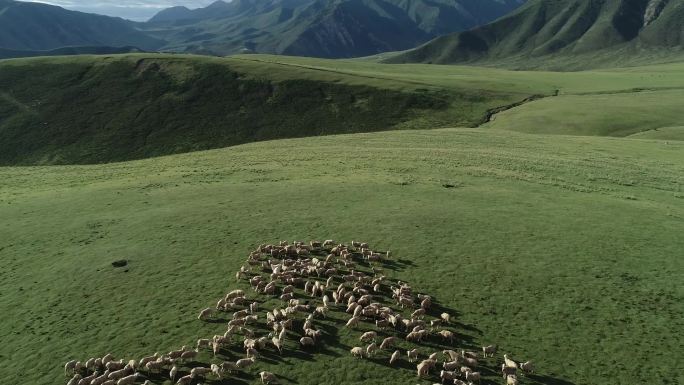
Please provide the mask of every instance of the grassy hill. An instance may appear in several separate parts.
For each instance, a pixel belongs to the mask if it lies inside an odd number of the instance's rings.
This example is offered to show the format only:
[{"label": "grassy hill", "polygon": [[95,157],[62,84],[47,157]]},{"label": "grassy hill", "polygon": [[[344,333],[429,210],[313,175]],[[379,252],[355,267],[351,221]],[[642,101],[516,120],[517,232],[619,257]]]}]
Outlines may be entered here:
[{"label": "grassy hill", "polygon": [[[196,313],[237,284],[231,276],[256,244],[284,239],[334,238],[345,241],[361,238],[393,252],[398,263],[386,274],[412,283],[417,290],[434,294],[445,306],[456,310],[461,345],[498,343],[504,352],[536,360],[539,375],[522,381],[526,384],[682,383],[684,291],[681,285],[684,220],[684,142],[604,138],[531,135],[500,130],[446,130],[402,131],[271,141],[211,151],[106,165],[0,168],[0,259],[5,263],[0,273],[0,337],[0,372],[5,383],[35,385],[63,383],[63,361],[109,352],[125,357],[169,350],[224,331],[226,324],[198,322]],[[334,328],[330,320],[321,324],[329,338],[340,341],[314,354],[268,355],[231,384],[258,384],[255,373],[266,369],[288,379],[283,384],[358,384],[417,383],[414,371],[389,367],[383,354],[376,361],[353,359],[344,347],[356,344],[357,333]],[[112,260],[130,259],[127,271],[111,267]],[[498,374],[485,372],[487,384],[502,384]],[[211,362],[210,353],[202,353],[200,361]]]},{"label": "grassy hill", "polygon": [[214,148],[270,139],[405,128],[428,128],[453,124],[476,125],[490,109],[526,98],[524,93],[473,88],[462,89],[384,79],[374,79],[358,74],[347,74],[237,58],[225,59],[185,56],[140,54],[121,56],[94,56],[9,60],[0,64],[0,164],[52,164],[109,162]]},{"label": "grassy hill", "polygon": [[58,7],[45,4],[5,0],[0,0],[0,48],[8,50],[35,51],[44,51],[75,46],[99,46],[118,47],[133,46],[147,50],[153,50],[161,47],[163,42],[136,29],[132,23],[123,19],[71,11]]},{"label": "grassy hill", "polygon": [[[570,73],[510,71],[491,68],[421,65],[392,66],[363,61],[345,61],[257,55],[216,58],[174,55],[135,54],[116,56],[93,56],[20,59],[0,62],[0,164],[65,164],[119,161],[215,148],[271,139],[408,128],[415,129],[462,126],[475,127],[487,121],[490,115],[535,96],[545,98],[499,113],[488,126],[530,132],[624,136],[647,130],[680,125],[684,65],[680,64]],[[631,113],[622,111],[624,105],[634,106]],[[605,104],[605,109],[592,108],[599,103]]]},{"label": "grassy hill", "polygon": [[246,51],[264,53],[336,58],[365,56],[382,52],[409,49],[425,42],[439,35],[468,29],[491,21],[511,11],[521,4],[522,0],[362,0],[337,0],[333,1],[311,0],[258,0],[237,0],[229,2],[219,1],[205,8],[192,10],[182,7],[174,7],[163,11],[140,27],[155,36],[168,42],[164,50],[225,55]]},{"label": "grassy hill", "polygon": [[682,58],[682,31],[684,20],[684,0],[531,0],[514,12],[492,23],[464,32],[440,37],[422,46],[388,59],[392,63],[411,62],[438,63],[444,64],[480,62],[515,67],[576,69],[603,66],[652,63]]}]

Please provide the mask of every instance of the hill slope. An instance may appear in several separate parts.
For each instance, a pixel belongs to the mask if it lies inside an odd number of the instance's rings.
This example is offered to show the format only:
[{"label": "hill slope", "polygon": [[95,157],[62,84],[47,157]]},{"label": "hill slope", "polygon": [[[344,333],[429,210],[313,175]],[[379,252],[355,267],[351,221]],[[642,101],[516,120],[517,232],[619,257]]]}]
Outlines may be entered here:
[{"label": "hill slope", "polygon": [[684,38],[684,0],[531,0],[509,15],[490,24],[464,32],[440,37],[422,46],[389,59],[391,63],[422,62],[445,64],[483,62],[508,64],[515,66],[549,66],[584,67],[606,63],[627,63],[631,61],[648,60],[657,61],[659,56],[664,55],[666,59],[680,55]]},{"label": "hill slope", "polygon": [[[498,114],[490,125],[503,129],[570,134],[624,136],[647,130],[681,125],[682,114],[679,107],[684,99],[684,64],[639,67],[619,70],[573,72],[511,71],[484,67],[416,65],[393,66],[355,60],[334,60],[262,55],[245,55],[228,58],[214,58],[182,55],[134,54],[122,56],[14,59],[0,62],[0,164],[39,164],[92,163],[127,160],[228,146],[249,142],[283,138],[410,128],[415,129],[462,126],[475,127],[487,121],[491,115],[533,98],[547,97]],[[633,113],[620,113],[623,105],[635,106],[634,111],[641,111],[636,120]],[[549,112],[540,120],[534,108]],[[604,110],[592,108],[597,102],[606,105]]]},{"label": "hill slope", "polygon": [[153,50],[158,48],[162,45],[161,41],[137,30],[131,22],[121,19],[66,10],[60,7],[37,3],[30,3],[7,0],[0,0],[0,48],[8,50],[37,51],[53,50],[69,46],[105,46],[118,47],[133,46],[147,50]]},{"label": "hill slope", "polygon": [[[536,359],[537,374],[522,378],[525,385],[684,384],[681,359],[684,354],[684,289],[680,283],[684,242],[684,193],[681,189],[684,164],[684,144],[610,138],[535,136],[497,131],[451,130],[403,131],[262,142],[226,149],[108,165],[0,168],[0,311],[4,318],[0,325],[0,372],[6,385],[64,385],[63,361],[111,353],[118,357],[140,357],[193,344],[198,338],[225,333],[226,323],[202,323],[196,314],[238,284],[231,276],[259,244],[282,240],[334,238],[342,243],[361,238],[381,250],[391,248],[394,263],[385,270],[387,277],[410,282],[417,293],[430,293],[446,308],[455,309],[456,348],[472,349],[495,342],[512,357]],[[402,358],[398,367],[387,364],[390,351],[381,351],[375,359],[354,359],[349,353],[350,346],[359,346],[358,334],[331,319],[315,319],[315,326],[323,331],[325,346],[303,353],[290,333],[282,357],[268,347],[253,366],[223,382],[257,385],[260,370],[275,372],[283,384],[320,385],[357,385],[416,384],[415,367]],[[215,358],[204,348],[198,361],[217,363],[245,356],[237,341]],[[495,371],[483,371],[483,384],[501,385],[505,383]],[[129,259],[128,269],[113,269],[111,261]],[[260,311],[258,336],[267,333]],[[251,299],[256,297],[246,284],[240,283]],[[157,376],[154,384],[170,384]],[[402,340],[396,349],[409,347]],[[502,363],[489,359],[488,366]]]},{"label": "hill slope", "polygon": [[366,77],[323,72],[273,64],[231,59],[142,54],[116,57],[84,57],[41,59],[18,59],[0,62],[0,164],[53,163],[92,163],[133,159],[228,146],[259,140],[353,132],[363,132],[400,128],[424,128],[447,125],[450,121],[472,126],[481,120],[487,109],[510,103],[524,96],[506,92],[467,90],[452,93],[442,88],[387,81],[371,81]]},{"label": "hill slope", "polygon": [[170,50],[219,54],[237,53],[246,50],[256,52],[333,58],[371,55],[375,53],[408,49],[439,35],[471,28],[502,16],[520,5],[523,0],[334,0],[236,0],[229,3],[219,1],[203,9],[192,10],[182,7],[175,7],[162,11],[143,27],[154,36],[169,42],[165,49]]}]

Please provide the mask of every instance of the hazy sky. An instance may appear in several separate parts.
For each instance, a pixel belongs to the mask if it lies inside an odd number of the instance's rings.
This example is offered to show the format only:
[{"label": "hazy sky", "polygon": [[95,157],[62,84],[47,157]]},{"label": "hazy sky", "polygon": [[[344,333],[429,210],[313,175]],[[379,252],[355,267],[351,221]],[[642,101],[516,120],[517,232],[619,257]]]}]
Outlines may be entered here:
[{"label": "hazy sky", "polygon": [[85,12],[102,14],[112,16],[116,16],[138,21],[143,21],[148,19],[162,9],[174,6],[182,5],[191,8],[203,7],[212,3],[217,0],[32,0],[32,1],[45,3],[60,6],[69,9]]}]

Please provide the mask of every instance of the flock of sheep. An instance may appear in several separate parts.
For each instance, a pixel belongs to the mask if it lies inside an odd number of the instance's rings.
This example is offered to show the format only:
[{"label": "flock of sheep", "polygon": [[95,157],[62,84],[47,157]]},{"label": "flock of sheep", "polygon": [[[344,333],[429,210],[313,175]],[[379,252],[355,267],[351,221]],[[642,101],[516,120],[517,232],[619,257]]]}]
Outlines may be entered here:
[{"label": "flock of sheep", "polygon": [[[249,298],[244,290],[233,290],[218,300],[215,306],[202,310],[197,319],[207,321],[217,317],[229,319],[225,333],[206,339],[199,339],[194,347],[185,346],[165,354],[156,353],[139,359],[117,360],[110,354],[83,362],[73,360],[64,364],[65,375],[70,378],[67,385],[115,385],[152,384],[151,378],[168,379],[179,385],[186,385],[210,378],[220,380],[251,367],[267,349],[282,355],[288,338],[297,340],[299,348],[306,350],[321,343],[324,333],[314,325],[318,319],[326,318],[332,312],[347,313],[346,329],[363,329],[358,340],[365,345],[350,348],[351,355],[360,359],[370,359],[386,351],[392,366],[405,358],[408,363],[415,364],[418,379],[439,378],[441,382],[462,385],[480,383],[479,360],[496,356],[497,345],[484,346],[481,353],[453,348],[458,336],[449,328],[453,321],[447,312],[435,312],[431,296],[414,292],[410,285],[402,281],[392,282],[383,275],[382,263],[391,256],[389,251],[381,253],[372,251],[366,243],[356,242],[346,245],[327,240],[323,242],[281,242],[277,245],[261,245],[249,255],[246,262],[236,274],[236,279],[248,281],[254,292],[280,301],[280,305],[259,314],[262,302]],[[205,351],[216,358],[223,350],[236,343],[241,343],[245,358],[202,366],[195,366],[199,353]],[[504,355],[501,373],[507,385],[518,385],[520,373],[531,373],[534,369],[531,361],[519,363]],[[429,354],[422,360],[418,345],[432,339],[451,348]],[[259,374],[262,384],[277,384],[277,375],[262,370]],[[414,348],[402,350],[397,348],[405,343]],[[266,327],[267,331],[258,332],[260,327]],[[437,367],[441,358],[441,371]],[[390,334],[383,339],[380,334]]]}]

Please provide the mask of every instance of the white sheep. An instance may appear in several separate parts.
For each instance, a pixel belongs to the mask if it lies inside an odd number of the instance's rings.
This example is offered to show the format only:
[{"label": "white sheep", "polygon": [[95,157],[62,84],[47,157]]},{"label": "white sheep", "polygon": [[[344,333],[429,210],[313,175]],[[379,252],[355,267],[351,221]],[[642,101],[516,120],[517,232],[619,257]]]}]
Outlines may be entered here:
[{"label": "white sheep", "polygon": [[118,380],[117,385],[133,385],[139,378],[141,376],[140,373],[135,373],[135,374],[127,376]]},{"label": "white sheep", "polygon": [[82,378],[83,377],[79,374],[75,374],[68,382],[67,385],[77,385],[80,381]]},{"label": "white sheep", "polygon": [[65,375],[68,375],[69,373],[73,374],[74,373],[74,369],[76,365],[77,361],[75,360],[71,360],[66,363],[64,367],[64,371]]},{"label": "white sheep", "polygon": [[374,331],[370,331],[363,333],[361,337],[358,339],[363,342],[368,342],[376,339],[377,337],[377,333]]},{"label": "white sheep", "polygon": [[302,348],[305,348],[311,346],[315,346],[315,341],[310,337],[301,337],[299,341]]},{"label": "white sheep", "polygon": [[211,368],[203,367],[196,367],[191,369],[190,374],[193,378],[199,377],[203,377],[212,372]]},{"label": "white sheep", "polygon": [[276,376],[272,373],[264,371],[263,371],[259,373],[260,378],[263,384],[267,385],[277,381]]},{"label": "white sheep", "polygon": [[357,358],[363,358],[364,356],[364,349],[360,347],[353,347],[350,351],[352,355],[353,356]]},{"label": "white sheep", "polygon": [[390,365],[391,365],[398,360],[401,356],[401,352],[400,350],[396,350],[391,356],[389,361]]},{"label": "white sheep", "polygon": [[357,327],[360,321],[360,317],[353,317],[349,319],[345,326],[353,329]]},{"label": "white sheep", "polygon": [[407,354],[408,360],[411,364],[412,363],[418,360],[418,350],[416,349],[412,349],[414,350],[407,351]]},{"label": "white sheep", "polygon": [[475,382],[480,383],[481,377],[481,376],[480,372],[476,372],[472,371],[471,372],[467,372],[465,375],[466,380],[470,382]]},{"label": "white sheep", "polygon": [[245,359],[241,359],[236,362],[236,366],[240,369],[243,369],[252,365],[253,363],[254,365],[255,359],[253,358],[243,358]]},{"label": "white sheep", "polygon": [[483,355],[485,358],[489,356],[494,357],[498,349],[498,346],[496,345],[490,345],[486,346],[483,346],[482,349]]},{"label": "white sheep", "polygon": [[380,345],[380,349],[388,349],[394,347],[397,341],[397,338],[392,336],[385,338]]},{"label": "white sheep", "polygon": [[368,357],[372,357],[376,352],[378,350],[378,346],[374,343],[372,343],[368,345],[366,349],[366,353]]},{"label": "white sheep", "polygon": [[200,320],[204,321],[208,319],[213,313],[213,309],[211,308],[204,308],[200,313],[197,318]]},{"label": "white sheep", "polygon": [[504,360],[506,367],[517,368],[519,368],[518,367],[517,363],[513,360],[509,358],[507,354],[504,354]]},{"label": "white sheep", "polygon": [[532,361],[525,361],[527,362],[520,363],[519,366],[522,371],[526,373],[533,373],[534,371],[534,365]]}]

